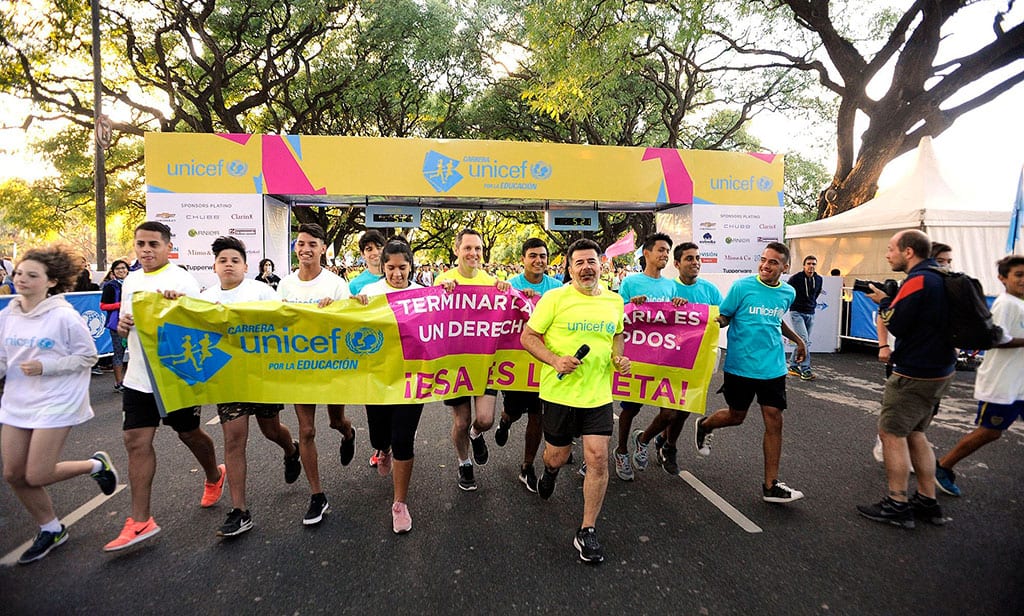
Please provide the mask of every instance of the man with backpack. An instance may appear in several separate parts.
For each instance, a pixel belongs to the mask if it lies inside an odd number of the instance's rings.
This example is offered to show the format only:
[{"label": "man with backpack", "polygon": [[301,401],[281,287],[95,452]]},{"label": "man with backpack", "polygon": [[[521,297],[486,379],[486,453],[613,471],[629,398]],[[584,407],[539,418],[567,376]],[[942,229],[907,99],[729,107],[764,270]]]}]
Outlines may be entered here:
[{"label": "man with backpack", "polygon": [[[878,503],[857,506],[859,513],[869,519],[912,529],[916,518],[938,525],[945,524],[945,519],[935,497],[935,455],[924,433],[931,421],[933,408],[948,388],[955,372],[956,350],[948,334],[949,307],[943,278],[934,259],[929,258],[932,243],[925,233],[912,229],[896,233],[888,242],[886,257],[893,271],[905,272],[907,276],[894,298],[873,286],[869,297],[879,305],[879,313],[888,329],[897,337],[892,355],[893,373],[886,381],[878,425],[888,483],[888,494]],[[907,464],[908,452],[917,480],[917,491],[910,498],[908,491],[910,469]]]}]

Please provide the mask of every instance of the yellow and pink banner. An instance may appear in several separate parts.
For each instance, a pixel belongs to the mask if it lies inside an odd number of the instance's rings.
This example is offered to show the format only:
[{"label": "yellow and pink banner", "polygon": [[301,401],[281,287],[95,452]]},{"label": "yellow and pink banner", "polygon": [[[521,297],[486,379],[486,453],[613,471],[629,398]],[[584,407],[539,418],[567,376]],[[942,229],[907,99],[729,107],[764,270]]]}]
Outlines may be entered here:
[{"label": "yellow and pink banner", "polygon": [[[353,300],[338,301],[324,309],[275,301],[220,305],[188,297],[170,301],[155,293],[138,293],[134,300],[136,325],[162,407],[169,411],[193,405],[229,402],[384,404],[431,402],[459,396],[482,394],[485,389],[536,391],[539,386],[539,365],[518,341],[535,303],[514,290],[503,292],[483,287],[458,288],[449,294],[436,286],[372,298],[366,307]],[[703,414],[718,342],[717,307],[693,304],[675,307],[668,302],[626,306],[625,355],[632,360],[632,375],[608,375],[614,398]]]},{"label": "yellow and pink banner", "polygon": [[783,197],[783,157],[776,154],[478,140],[458,140],[327,136],[178,133],[147,133],[145,137],[146,182],[149,193],[321,195],[436,198],[440,199],[481,198],[552,201],[586,201],[663,204],[713,204],[781,206]]}]

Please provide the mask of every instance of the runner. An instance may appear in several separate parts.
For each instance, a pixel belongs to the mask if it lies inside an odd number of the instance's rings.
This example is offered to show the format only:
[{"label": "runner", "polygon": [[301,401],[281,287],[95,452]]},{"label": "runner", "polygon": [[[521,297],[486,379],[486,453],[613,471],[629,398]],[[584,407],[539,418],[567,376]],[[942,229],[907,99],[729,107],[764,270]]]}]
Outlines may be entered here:
[{"label": "runner", "polygon": [[366,269],[349,283],[349,289],[352,296],[358,295],[365,285],[378,281],[382,278],[381,261],[381,252],[386,242],[385,238],[379,231],[372,229],[365,232],[361,237],[358,243],[359,250],[366,264]]}]

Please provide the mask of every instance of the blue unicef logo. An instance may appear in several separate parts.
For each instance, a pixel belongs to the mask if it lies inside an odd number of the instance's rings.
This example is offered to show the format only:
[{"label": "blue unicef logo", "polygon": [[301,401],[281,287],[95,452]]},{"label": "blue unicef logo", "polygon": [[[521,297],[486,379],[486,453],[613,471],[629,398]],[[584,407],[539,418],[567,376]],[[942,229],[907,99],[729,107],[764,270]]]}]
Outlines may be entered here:
[{"label": "blue unicef logo", "polygon": [[605,325],[605,330],[606,330],[608,334],[610,334],[614,335],[615,331],[615,323],[610,322]]},{"label": "blue unicef logo", "polygon": [[232,176],[237,177],[245,175],[248,169],[247,163],[240,160],[232,160],[227,167],[227,173]]},{"label": "blue unicef logo", "polygon": [[767,192],[772,190],[773,186],[773,180],[766,176],[761,176],[757,181],[757,186],[760,191]]},{"label": "blue unicef logo", "polygon": [[94,339],[99,339],[105,332],[105,318],[95,310],[87,310],[82,315],[91,334]]},{"label": "blue unicef logo", "polygon": [[423,176],[434,189],[440,193],[447,192],[464,178],[457,170],[459,164],[458,160],[443,155],[435,151],[429,151],[425,157],[423,167]]},{"label": "blue unicef logo", "polygon": [[544,162],[536,162],[530,169],[531,175],[538,180],[544,180],[549,179],[552,173],[552,169],[550,165]]},{"label": "blue unicef logo", "polygon": [[380,330],[364,327],[357,330],[347,333],[345,339],[346,345],[351,352],[358,355],[370,355],[376,353],[381,349],[383,342],[383,334]]},{"label": "blue unicef logo", "polygon": [[48,350],[53,348],[55,344],[54,340],[47,338],[42,338],[36,343],[38,348],[44,350]]},{"label": "blue unicef logo", "polygon": [[231,360],[231,355],[215,347],[223,337],[219,333],[185,327],[166,323],[158,328],[157,337],[158,341],[157,352],[161,364],[186,382],[189,386],[208,381],[212,377]]}]

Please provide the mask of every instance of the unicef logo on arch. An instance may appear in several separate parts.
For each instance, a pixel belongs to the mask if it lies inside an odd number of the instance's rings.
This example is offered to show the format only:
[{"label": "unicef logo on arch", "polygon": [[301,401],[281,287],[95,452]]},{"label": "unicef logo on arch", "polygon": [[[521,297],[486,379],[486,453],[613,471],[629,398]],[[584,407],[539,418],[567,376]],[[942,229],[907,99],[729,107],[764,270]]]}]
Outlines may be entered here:
[{"label": "unicef logo on arch", "polygon": [[496,189],[535,189],[536,185],[530,185],[529,181],[546,181],[553,176],[553,167],[545,161],[520,160],[512,162],[504,162],[488,156],[467,155],[458,160],[432,150],[425,155],[422,170],[423,178],[439,193],[447,192],[467,177],[477,179],[485,183],[485,188]]}]

